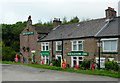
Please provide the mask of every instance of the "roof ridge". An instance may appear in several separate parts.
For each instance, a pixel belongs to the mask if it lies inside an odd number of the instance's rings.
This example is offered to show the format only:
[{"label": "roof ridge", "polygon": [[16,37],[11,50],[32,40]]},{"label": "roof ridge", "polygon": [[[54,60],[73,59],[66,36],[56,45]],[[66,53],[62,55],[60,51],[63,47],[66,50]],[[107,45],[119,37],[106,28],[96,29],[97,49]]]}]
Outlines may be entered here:
[{"label": "roof ridge", "polygon": [[107,18],[96,18],[98,19],[93,19],[85,21],[81,21],[76,23],[66,24],[62,25],[62,26],[75,24],[88,22],[93,21],[105,19]]}]

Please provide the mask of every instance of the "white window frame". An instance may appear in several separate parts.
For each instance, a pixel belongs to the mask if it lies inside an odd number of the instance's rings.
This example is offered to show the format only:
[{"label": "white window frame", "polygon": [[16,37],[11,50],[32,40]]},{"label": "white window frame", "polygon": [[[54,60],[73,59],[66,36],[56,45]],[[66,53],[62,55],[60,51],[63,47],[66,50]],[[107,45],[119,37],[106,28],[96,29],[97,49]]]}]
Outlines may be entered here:
[{"label": "white window frame", "polygon": [[114,58],[109,58],[108,57],[109,61],[114,61]]},{"label": "white window frame", "polygon": [[50,64],[49,63],[49,61],[48,62],[48,63],[46,63],[48,58],[48,60],[49,60],[49,56],[48,57],[47,59],[47,56],[47,55],[41,55],[41,59],[43,60],[43,57],[45,61],[43,61],[43,64]]},{"label": "white window frame", "polygon": [[[104,57],[100,57],[100,61],[100,68],[105,68],[105,64],[105,58]],[[97,56],[96,59],[96,63],[99,63],[99,58]],[[104,62],[104,66],[101,66],[101,63]],[[104,61],[101,61],[102,60],[104,60]]]},{"label": "white window frame", "polygon": [[[41,51],[49,51],[49,43],[50,42],[41,42]],[[43,45],[44,47],[45,45],[45,50],[43,50]],[[46,45],[47,47],[48,46],[48,50],[46,50]],[[44,45],[42,44],[44,43]],[[47,44],[48,44],[48,45],[47,45]]]},{"label": "white window frame", "polygon": [[[83,40],[74,40],[74,41],[72,41],[72,51],[83,51],[83,44]],[[73,42],[75,41],[77,42],[76,46],[77,44],[77,50],[73,50]],[[81,41],[82,43],[81,42],[82,46],[82,50],[78,50],[78,42]]]},{"label": "white window frame", "polygon": [[[74,64],[73,63],[75,59],[72,58],[77,57],[76,62],[77,60],[77,65],[79,65],[79,61],[83,61],[84,60],[84,56],[71,56],[71,66],[72,68]],[[79,57],[82,57],[82,60],[79,60]]]},{"label": "white window frame", "polygon": [[[109,38],[107,39],[101,39],[102,42],[103,52],[117,52],[118,40],[118,38]],[[104,50],[104,42],[107,41],[114,41],[114,39],[117,43],[116,44],[116,50]]]},{"label": "white window frame", "polygon": [[56,41],[56,51],[62,51],[62,49],[60,50],[58,50],[58,42],[61,43],[62,46],[62,41]]}]

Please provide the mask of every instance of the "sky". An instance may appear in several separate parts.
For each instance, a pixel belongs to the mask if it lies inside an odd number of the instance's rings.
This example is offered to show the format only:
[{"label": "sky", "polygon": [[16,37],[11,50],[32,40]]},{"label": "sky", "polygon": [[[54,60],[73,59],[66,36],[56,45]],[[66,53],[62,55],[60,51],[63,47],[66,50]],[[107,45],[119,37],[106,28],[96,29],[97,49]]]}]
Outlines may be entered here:
[{"label": "sky", "polygon": [[[118,3],[120,0],[0,0],[0,25],[1,23],[8,24],[13,24],[19,21],[27,21],[28,16],[31,15],[33,23],[34,24],[39,22],[40,20],[43,23],[54,19],[55,18],[60,18],[61,20],[65,17],[69,20],[74,17],[77,16],[78,16],[80,20],[89,18],[90,19],[104,18],[105,16],[105,9],[107,9],[109,7],[116,8],[114,9],[118,12]],[[118,15],[118,13],[116,14]]]}]

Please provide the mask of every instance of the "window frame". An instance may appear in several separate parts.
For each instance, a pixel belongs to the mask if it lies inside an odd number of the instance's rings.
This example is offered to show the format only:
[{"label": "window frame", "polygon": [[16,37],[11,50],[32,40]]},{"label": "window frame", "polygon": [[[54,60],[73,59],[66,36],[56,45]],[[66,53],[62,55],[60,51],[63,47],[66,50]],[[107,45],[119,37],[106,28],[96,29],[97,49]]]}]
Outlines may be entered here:
[{"label": "window frame", "polygon": [[62,45],[62,41],[56,41],[56,51],[63,51],[62,50],[62,47],[61,49],[61,50],[58,50],[58,42],[60,42],[61,43],[61,47]]},{"label": "window frame", "polygon": [[[118,40],[118,38],[111,38],[107,39],[100,39],[102,40],[102,44],[103,52],[117,52]],[[110,49],[111,49],[111,41],[116,41],[116,49],[114,50],[109,50],[105,50],[104,46],[105,47],[104,43],[105,45],[105,41],[110,41]]]},{"label": "window frame", "polygon": [[[73,41],[72,42],[72,51],[83,51],[83,40],[75,40]],[[73,42],[76,41],[77,45],[76,43],[77,47],[77,50],[74,50],[73,47]],[[79,44],[82,44],[82,50],[79,50]],[[80,41],[82,43],[77,43]]]},{"label": "window frame", "polygon": [[[74,63],[73,65],[74,61],[77,61],[77,65],[81,65],[79,63],[79,61],[83,61],[84,60],[84,56],[71,56],[71,67],[75,66],[74,65]],[[82,60],[79,60],[79,57],[82,57]],[[73,58],[76,57],[76,59]]]},{"label": "window frame", "polygon": [[[41,56],[42,61],[43,59],[43,64],[48,64],[49,64],[49,56],[45,55],[46,56],[42,55]],[[47,59],[48,59],[48,63],[47,63]]]},{"label": "window frame", "polygon": [[[41,51],[49,51],[49,46],[49,42],[41,42]],[[46,50],[46,45],[47,47],[48,46],[48,50]],[[45,50],[43,50],[43,46],[45,47]],[[43,44],[44,44],[45,45],[43,45]],[[48,44],[48,45],[47,45],[47,44]]]}]

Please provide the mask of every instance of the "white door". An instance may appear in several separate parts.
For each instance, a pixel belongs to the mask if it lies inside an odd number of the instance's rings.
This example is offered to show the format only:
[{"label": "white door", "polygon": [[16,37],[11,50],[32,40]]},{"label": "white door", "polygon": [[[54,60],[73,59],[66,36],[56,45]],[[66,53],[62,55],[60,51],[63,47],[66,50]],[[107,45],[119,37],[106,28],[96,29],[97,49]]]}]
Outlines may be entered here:
[{"label": "white door", "polygon": [[56,59],[60,59],[61,61],[61,67],[62,65],[62,55],[56,55]]}]

